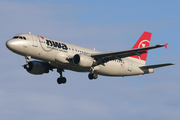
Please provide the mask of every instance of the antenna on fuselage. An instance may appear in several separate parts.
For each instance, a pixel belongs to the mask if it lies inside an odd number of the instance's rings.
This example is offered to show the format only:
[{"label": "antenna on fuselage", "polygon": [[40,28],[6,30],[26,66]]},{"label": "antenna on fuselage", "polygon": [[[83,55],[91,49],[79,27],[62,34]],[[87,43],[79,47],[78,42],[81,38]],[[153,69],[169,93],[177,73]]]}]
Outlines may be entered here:
[{"label": "antenna on fuselage", "polygon": [[31,32],[28,33],[31,34]]}]

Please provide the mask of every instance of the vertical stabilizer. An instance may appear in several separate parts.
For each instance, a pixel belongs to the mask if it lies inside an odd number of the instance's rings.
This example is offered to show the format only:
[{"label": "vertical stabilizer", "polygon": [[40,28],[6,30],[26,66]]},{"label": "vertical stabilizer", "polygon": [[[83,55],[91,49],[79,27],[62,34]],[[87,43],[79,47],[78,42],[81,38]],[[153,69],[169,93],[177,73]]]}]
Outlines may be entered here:
[{"label": "vertical stabilizer", "polygon": [[[142,35],[133,47],[132,49],[144,47],[148,47],[150,45],[151,33],[147,32],[144,32]],[[146,53],[142,54],[141,55],[141,56],[136,55],[131,57],[134,57],[132,58],[138,59],[139,62],[143,64],[145,64],[148,52],[148,50],[146,50]]]}]

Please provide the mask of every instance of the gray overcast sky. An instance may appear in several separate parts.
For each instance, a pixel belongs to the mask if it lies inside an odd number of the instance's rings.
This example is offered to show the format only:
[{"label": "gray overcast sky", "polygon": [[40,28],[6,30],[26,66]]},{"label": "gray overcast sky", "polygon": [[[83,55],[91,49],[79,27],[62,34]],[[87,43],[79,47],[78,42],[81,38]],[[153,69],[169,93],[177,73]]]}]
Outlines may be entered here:
[{"label": "gray overcast sky", "polygon": [[[127,120],[180,120],[180,79],[179,75],[180,67],[180,52],[179,48],[180,40],[180,21],[179,9],[180,1],[178,0],[126,0],[75,0],[49,0],[44,1],[40,0],[0,0],[0,13],[1,19],[0,30],[1,42],[0,46],[1,50],[0,55],[1,56],[0,63],[0,120],[18,120],[22,119],[31,120],[50,120],[48,119],[57,120],[61,119],[68,120],[80,120],[78,119],[90,120],[94,119],[101,120],[114,120],[118,119]],[[68,80],[65,85],[59,85],[55,82],[59,75],[56,71],[39,76],[28,74],[21,66],[26,63],[24,57],[18,55],[13,53],[6,48],[5,42],[16,34],[21,33],[27,33],[31,31],[33,35],[35,34],[77,45],[93,49],[94,48],[99,51],[106,52],[129,49],[134,45],[144,31],[152,32],[151,45],[169,43],[168,49],[161,48],[149,51],[147,62],[148,65],[161,63],[172,62],[177,65],[155,69],[155,73],[143,76],[121,77],[105,77],[101,76],[96,80],[92,81],[88,80],[87,73],[79,73],[66,70],[64,74]]]}]

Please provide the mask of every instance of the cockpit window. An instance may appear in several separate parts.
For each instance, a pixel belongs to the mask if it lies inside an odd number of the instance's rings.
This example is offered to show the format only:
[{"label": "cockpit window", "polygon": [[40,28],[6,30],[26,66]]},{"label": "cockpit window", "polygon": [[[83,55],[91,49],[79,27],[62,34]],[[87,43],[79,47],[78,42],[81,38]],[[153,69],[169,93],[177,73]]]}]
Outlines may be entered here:
[{"label": "cockpit window", "polygon": [[23,37],[24,40],[27,40],[25,39],[27,38]]},{"label": "cockpit window", "polygon": [[20,37],[18,36],[14,36],[13,39],[18,39]]},{"label": "cockpit window", "polygon": [[19,36],[19,39],[23,39],[23,37],[21,36]]},{"label": "cockpit window", "polygon": [[26,37],[22,36],[14,36],[13,39],[22,39],[26,40]]}]

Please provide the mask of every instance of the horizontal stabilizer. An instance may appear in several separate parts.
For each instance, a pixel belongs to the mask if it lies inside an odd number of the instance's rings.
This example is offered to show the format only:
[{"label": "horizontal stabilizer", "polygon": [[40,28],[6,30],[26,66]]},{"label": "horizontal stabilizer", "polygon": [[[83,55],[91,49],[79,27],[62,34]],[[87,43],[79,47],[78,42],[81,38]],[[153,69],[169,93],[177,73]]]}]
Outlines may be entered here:
[{"label": "horizontal stabilizer", "polygon": [[153,68],[157,68],[171,65],[174,65],[174,63],[167,63],[163,64],[159,64],[155,65],[141,66],[140,68],[145,68],[146,69]]}]

